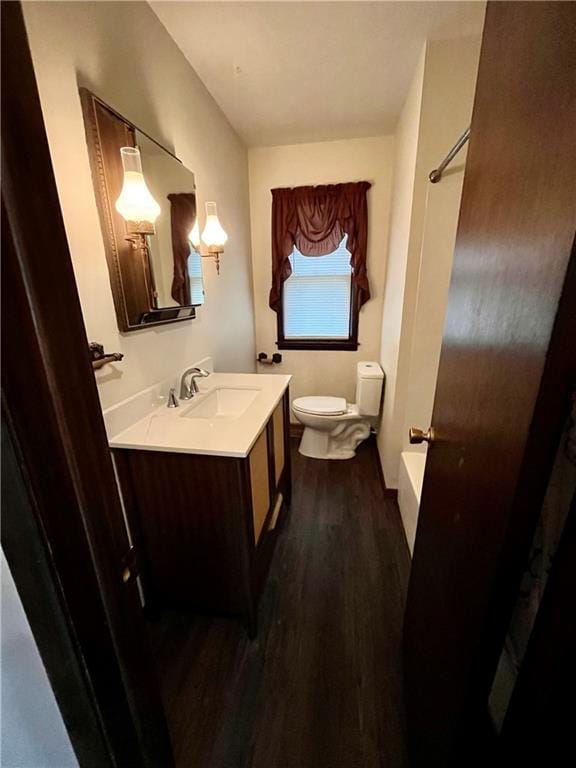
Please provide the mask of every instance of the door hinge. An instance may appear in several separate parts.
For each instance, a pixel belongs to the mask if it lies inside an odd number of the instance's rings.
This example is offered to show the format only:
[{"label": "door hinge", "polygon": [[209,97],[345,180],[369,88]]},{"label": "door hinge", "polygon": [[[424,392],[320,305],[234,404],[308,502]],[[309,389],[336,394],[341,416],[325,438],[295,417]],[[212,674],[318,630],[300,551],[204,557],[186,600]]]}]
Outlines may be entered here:
[{"label": "door hinge", "polygon": [[126,554],[122,559],[122,570],[121,574],[123,583],[128,584],[134,581],[139,574],[136,552],[134,547],[132,544]]}]

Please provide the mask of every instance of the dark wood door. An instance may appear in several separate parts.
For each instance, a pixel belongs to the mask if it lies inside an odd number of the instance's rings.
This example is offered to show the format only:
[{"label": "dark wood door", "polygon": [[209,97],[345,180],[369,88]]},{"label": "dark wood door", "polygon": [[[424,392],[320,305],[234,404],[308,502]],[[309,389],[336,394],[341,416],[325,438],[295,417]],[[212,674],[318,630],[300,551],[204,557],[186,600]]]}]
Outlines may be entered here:
[{"label": "dark wood door", "polygon": [[[172,768],[172,752],[152,663],[145,639],[145,627],[135,581],[124,577],[129,544],[101,411],[61,212],[20,3],[2,3],[2,386],[2,416],[8,434],[9,462],[5,498],[12,507],[2,520],[2,544],[79,761],[86,766]],[[49,585],[36,583],[36,574],[52,581]],[[83,691],[82,700],[73,698],[79,689]],[[47,624],[49,614],[58,620]],[[53,604],[42,606],[49,597]]]},{"label": "dark wood door", "polygon": [[576,133],[575,44],[576,5],[568,3],[488,3],[450,292],[433,417],[436,438],[429,450],[405,618],[405,673],[410,743],[414,766],[472,765],[479,745],[476,740],[517,586],[569,401],[576,346],[558,312],[564,303],[575,302],[574,283],[566,280],[575,231],[576,195]]}]

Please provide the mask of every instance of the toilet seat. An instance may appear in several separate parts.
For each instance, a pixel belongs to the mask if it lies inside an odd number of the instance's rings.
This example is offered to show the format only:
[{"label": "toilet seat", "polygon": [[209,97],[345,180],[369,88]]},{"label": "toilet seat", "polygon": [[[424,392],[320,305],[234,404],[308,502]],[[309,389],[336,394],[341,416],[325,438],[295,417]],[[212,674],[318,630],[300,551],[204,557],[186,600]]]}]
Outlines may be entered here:
[{"label": "toilet seat", "polygon": [[333,416],[342,415],[347,412],[347,403],[345,398],[328,396],[307,396],[298,398],[293,401],[293,409],[305,413],[326,416]]}]

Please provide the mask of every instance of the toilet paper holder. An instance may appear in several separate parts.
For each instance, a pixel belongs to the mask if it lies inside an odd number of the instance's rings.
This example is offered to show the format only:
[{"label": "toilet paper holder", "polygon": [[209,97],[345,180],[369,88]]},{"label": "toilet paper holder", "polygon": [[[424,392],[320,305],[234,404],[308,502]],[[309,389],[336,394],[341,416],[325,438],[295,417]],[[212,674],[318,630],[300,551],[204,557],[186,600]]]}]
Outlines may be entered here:
[{"label": "toilet paper holder", "polygon": [[282,362],[282,355],[279,353],[274,353],[271,359],[269,359],[267,353],[262,352],[257,355],[257,362],[262,364],[267,365],[277,364]]}]

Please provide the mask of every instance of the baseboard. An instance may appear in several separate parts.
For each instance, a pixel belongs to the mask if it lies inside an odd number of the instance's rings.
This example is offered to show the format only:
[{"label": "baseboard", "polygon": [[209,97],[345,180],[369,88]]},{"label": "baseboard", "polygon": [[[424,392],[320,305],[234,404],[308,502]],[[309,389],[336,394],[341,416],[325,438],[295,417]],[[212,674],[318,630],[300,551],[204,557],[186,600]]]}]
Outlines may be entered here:
[{"label": "baseboard", "polygon": [[371,438],[374,442],[376,447],[377,459],[377,470],[383,490],[383,494],[385,498],[391,499],[397,502],[398,490],[393,488],[387,488],[385,481],[384,475],[379,453],[375,434],[371,434]]}]

